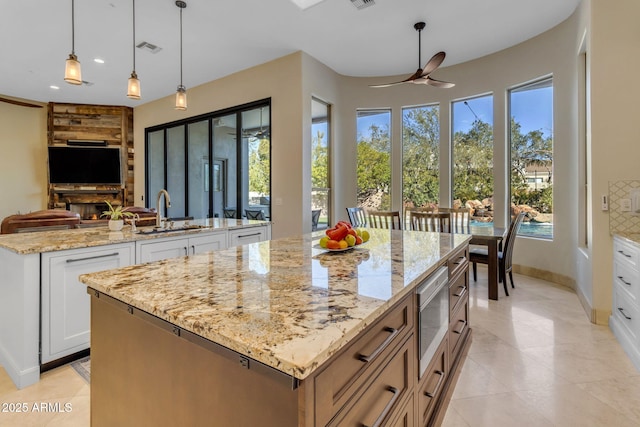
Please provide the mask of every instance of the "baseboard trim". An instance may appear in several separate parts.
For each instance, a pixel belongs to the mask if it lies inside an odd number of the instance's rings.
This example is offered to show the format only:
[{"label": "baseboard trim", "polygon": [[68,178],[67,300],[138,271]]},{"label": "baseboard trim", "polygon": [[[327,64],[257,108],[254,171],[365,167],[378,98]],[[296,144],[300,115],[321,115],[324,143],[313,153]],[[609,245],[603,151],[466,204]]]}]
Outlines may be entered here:
[{"label": "baseboard trim", "polygon": [[533,267],[513,264],[513,272],[535,278],[547,281],[563,286],[568,287],[576,291],[577,289],[577,283],[573,278],[556,273],[540,269]]}]

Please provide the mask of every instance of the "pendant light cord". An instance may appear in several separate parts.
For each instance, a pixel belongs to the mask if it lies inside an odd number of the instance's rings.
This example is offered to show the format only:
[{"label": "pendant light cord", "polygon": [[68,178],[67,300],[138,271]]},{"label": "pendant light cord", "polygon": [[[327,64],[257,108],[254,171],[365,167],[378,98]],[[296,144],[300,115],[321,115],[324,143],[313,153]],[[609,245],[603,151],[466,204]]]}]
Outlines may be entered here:
[{"label": "pendant light cord", "polygon": [[72,54],[76,55],[75,54],[75,48],[74,44],[75,36],[74,24],[75,20],[74,15],[74,0],[72,0]]},{"label": "pendant light cord", "polygon": [[183,38],[182,17],[182,13],[183,7],[180,7],[180,86],[183,86],[183,64],[182,66],[183,58]]},{"label": "pendant light cord", "polygon": [[133,50],[133,71],[135,74],[135,67],[136,69],[135,62],[135,56],[136,58],[135,51],[135,47],[136,49],[135,42],[135,0],[133,0],[133,44],[132,42]]}]

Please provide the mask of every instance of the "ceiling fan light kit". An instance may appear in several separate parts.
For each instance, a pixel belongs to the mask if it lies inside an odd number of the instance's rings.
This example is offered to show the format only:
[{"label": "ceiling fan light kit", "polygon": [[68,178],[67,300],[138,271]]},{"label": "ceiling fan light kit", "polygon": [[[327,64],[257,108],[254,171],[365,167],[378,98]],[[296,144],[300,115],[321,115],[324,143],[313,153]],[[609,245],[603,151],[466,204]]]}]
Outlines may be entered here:
[{"label": "ceiling fan light kit", "polygon": [[75,43],[74,4],[74,0],[72,0],[72,50],[66,62],[65,67],[65,73],[64,80],[68,83],[76,85],[82,85],[81,70],[81,66],[75,54]]},{"label": "ceiling fan light kit", "polygon": [[374,85],[370,85],[369,87],[376,88],[388,87],[405,83],[424,84],[442,88],[450,88],[456,85],[454,83],[437,80],[430,77],[430,74],[440,66],[444,60],[446,56],[445,52],[441,51],[432,56],[423,68],[420,68],[421,63],[421,32],[426,26],[425,22],[418,22],[414,24],[414,28],[418,33],[418,37],[419,41],[418,46],[418,68],[416,72],[406,79],[401,81],[390,83]]}]

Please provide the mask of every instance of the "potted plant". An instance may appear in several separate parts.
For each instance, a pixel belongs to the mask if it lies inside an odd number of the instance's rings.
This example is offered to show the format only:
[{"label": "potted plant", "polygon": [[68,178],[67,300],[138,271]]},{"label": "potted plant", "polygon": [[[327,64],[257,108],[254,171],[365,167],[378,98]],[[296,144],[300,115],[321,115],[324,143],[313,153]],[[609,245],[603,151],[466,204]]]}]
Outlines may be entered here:
[{"label": "potted plant", "polygon": [[124,217],[131,217],[134,215],[132,213],[127,211],[127,208],[124,208],[120,205],[113,207],[109,202],[105,200],[105,204],[106,203],[109,209],[102,212],[101,217],[109,217],[109,221],[108,226],[111,231],[118,231],[122,230],[124,223]]}]

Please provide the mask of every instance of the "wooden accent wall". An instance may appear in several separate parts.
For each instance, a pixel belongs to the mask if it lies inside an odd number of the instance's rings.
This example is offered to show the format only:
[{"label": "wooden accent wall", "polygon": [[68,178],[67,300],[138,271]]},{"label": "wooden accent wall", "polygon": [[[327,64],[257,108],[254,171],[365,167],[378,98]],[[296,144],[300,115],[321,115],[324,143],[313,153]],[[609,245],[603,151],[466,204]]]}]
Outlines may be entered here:
[{"label": "wooden accent wall", "polygon": [[71,190],[69,194],[62,193],[60,188],[54,188],[49,184],[49,208],[54,208],[56,204],[73,199],[74,203],[99,203],[105,199],[105,194],[112,194],[114,203],[130,206],[134,206],[134,174],[133,165],[134,157],[133,134],[133,109],[125,106],[111,106],[78,104],[48,103],[48,145],[66,145],[67,140],[95,140],[106,141],[108,146],[121,146],[122,187],[104,186],[97,186],[96,193],[84,191],[73,194],[73,190],[81,190],[80,185],[62,188]]}]

